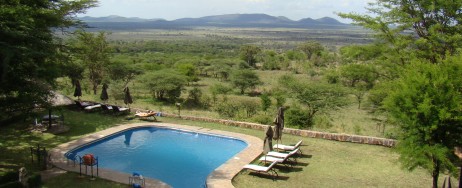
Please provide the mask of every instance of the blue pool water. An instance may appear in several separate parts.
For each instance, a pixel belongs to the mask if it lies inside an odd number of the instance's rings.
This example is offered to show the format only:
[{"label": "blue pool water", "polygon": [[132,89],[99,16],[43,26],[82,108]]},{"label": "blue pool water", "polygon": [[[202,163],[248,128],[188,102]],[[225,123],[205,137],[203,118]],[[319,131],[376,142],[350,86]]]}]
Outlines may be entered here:
[{"label": "blue pool water", "polygon": [[142,127],[121,132],[85,146],[76,148],[66,153],[66,158],[73,159],[76,155],[82,156],[88,153],[94,154],[99,160],[99,167],[124,172],[130,174],[134,172],[138,172],[144,176],[160,180],[176,188],[191,187],[205,187],[206,178],[211,172],[242,150],[247,147],[247,143],[237,139],[189,132],[171,129],[152,127]]}]

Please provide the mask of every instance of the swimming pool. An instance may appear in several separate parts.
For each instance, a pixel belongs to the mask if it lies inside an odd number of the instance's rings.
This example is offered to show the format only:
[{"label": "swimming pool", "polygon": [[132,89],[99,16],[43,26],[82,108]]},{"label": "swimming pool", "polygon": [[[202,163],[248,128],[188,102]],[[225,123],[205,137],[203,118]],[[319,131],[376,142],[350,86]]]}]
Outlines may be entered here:
[{"label": "swimming pool", "polygon": [[204,187],[209,174],[232,157],[247,147],[247,143],[239,139],[208,134],[195,133],[181,130],[155,127],[140,127],[140,128],[125,130],[92,143],[84,146],[78,147],[66,153],[66,157],[73,159],[75,155],[82,156],[87,153],[91,153],[98,157],[100,168],[105,168],[127,173],[138,172],[144,176],[160,180],[174,187]]}]

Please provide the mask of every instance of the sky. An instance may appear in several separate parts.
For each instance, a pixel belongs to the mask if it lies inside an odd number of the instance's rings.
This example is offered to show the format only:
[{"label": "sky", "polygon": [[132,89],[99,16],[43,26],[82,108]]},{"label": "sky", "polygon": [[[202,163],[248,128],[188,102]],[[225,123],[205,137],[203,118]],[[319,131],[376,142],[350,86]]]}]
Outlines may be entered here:
[{"label": "sky", "polygon": [[238,14],[261,13],[273,16],[284,16],[293,20],[299,20],[303,18],[311,18],[315,19],[328,16],[337,19],[342,22],[347,23],[351,21],[342,19],[335,14],[337,12],[350,13],[348,12],[366,13],[365,8],[368,2],[372,2],[375,0],[99,0],[99,7],[89,9],[86,14],[79,16],[87,16],[100,17],[114,15],[126,17],[135,17],[151,19],[154,18],[161,18],[171,20],[182,18],[195,18],[212,15],[233,14]]}]

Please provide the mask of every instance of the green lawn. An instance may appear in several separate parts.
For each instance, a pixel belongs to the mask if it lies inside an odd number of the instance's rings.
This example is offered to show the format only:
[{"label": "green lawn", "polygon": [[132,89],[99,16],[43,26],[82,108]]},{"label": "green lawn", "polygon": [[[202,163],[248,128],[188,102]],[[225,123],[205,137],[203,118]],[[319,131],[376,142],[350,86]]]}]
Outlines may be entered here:
[{"label": "green lawn", "polygon": [[[390,148],[349,143],[345,143],[287,135],[283,135],[283,143],[294,143],[301,139],[305,140],[302,148],[304,155],[297,159],[299,163],[292,168],[287,168],[283,166],[276,166],[280,177],[274,180],[269,177],[243,171],[234,178],[233,183],[236,187],[271,187],[278,186],[301,187],[420,187],[431,187],[431,178],[429,174],[419,168],[412,173],[402,169],[397,161],[398,157]],[[26,166],[32,171],[37,170],[35,165],[31,165],[29,147],[38,144],[51,148],[63,143],[76,139],[84,135],[123,123],[133,122],[138,120],[127,120],[123,117],[115,117],[107,114],[87,113],[64,109],[60,111],[65,115],[65,124],[71,127],[70,132],[60,135],[28,133],[27,126],[33,120],[29,120],[0,128],[0,174],[10,170],[16,170],[22,166]],[[123,185],[102,180],[96,181],[90,181],[86,178],[79,178],[73,173],[68,173],[51,179],[45,183],[44,187],[123,187]],[[210,123],[188,121],[163,117],[158,119],[163,122],[182,124],[242,133],[264,138],[263,131],[247,129]],[[440,185],[444,179],[442,175],[440,179]]]}]

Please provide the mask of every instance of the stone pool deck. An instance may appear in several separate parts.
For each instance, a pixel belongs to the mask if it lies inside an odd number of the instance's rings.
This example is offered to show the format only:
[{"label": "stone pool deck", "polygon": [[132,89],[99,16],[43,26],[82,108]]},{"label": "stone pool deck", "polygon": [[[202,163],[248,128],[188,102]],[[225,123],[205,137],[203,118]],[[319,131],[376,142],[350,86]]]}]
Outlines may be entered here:
[{"label": "stone pool deck", "polygon": [[[91,134],[85,136],[79,139],[66,143],[62,144],[51,150],[51,162],[57,167],[67,171],[79,172],[80,169],[78,164],[74,165],[73,162],[65,158],[64,154],[69,151],[79,146],[91,143],[102,138],[122,131],[128,129],[139,127],[157,127],[177,129],[194,132],[209,134],[214,134],[237,138],[244,141],[249,145],[245,149],[213,171],[207,178],[207,187],[214,188],[230,188],[234,187],[231,182],[233,177],[242,170],[243,166],[250,163],[262,153],[263,141],[259,138],[247,135],[211,129],[198,127],[174,124],[162,123],[152,122],[154,123],[146,123],[124,124]],[[113,181],[121,183],[128,184],[129,178],[131,174],[124,173],[112,170],[100,168],[99,171],[99,178],[107,179]],[[146,187],[171,187],[167,184],[155,179],[145,178]],[[86,168],[82,167],[82,171],[84,172]],[[87,170],[90,174],[90,169]]]}]

